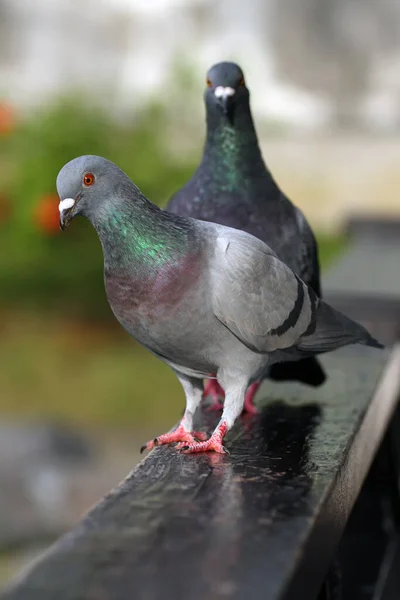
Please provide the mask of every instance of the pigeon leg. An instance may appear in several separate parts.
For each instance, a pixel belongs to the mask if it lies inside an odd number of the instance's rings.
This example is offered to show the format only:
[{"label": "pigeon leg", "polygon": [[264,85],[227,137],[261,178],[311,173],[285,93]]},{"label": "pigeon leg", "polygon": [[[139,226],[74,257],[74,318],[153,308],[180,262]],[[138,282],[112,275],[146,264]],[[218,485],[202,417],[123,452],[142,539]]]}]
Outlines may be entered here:
[{"label": "pigeon leg", "polygon": [[184,415],[179,425],[174,431],[158,436],[141,447],[141,453],[145,450],[149,450],[157,446],[176,442],[197,443],[197,440],[207,440],[207,435],[203,432],[192,432],[194,414],[201,401],[203,389],[202,380],[194,378],[186,377],[180,374],[176,374],[184,389],[186,397],[186,407]]},{"label": "pigeon leg", "polygon": [[258,381],[251,384],[248,388],[246,392],[244,405],[243,407],[243,411],[252,414],[259,414],[259,410],[255,407],[254,402],[254,398],[261,384],[261,381]]},{"label": "pigeon leg", "polygon": [[223,405],[220,400],[224,398],[225,394],[222,388],[216,379],[207,379],[204,388],[203,398],[210,396],[212,401],[211,405],[206,410],[213,411],[218,411],[223,409]]},{"label": "pigeon leg", "polygon": [[[209,411],[218,411],[223,410],[223,403],[218,400],[224,398],[225,394],[222,388],[216,379],[208,379],[204,387],[203,398],[210,396],[212,400],[211,405],[206,409]],[[254,405],[254,398],[262,382],[254,382],[249,387],[246,393],[243,411],[253,415],[259,413],[259,411]]]},{"label": "pigeon leg", "polygon": [[235,374],[229,378],[229,376],[224,377],[228,383],[226,387],[222,381],[223,387],[227,390],[222,417],[218,425],[209,439],[205,441],[187,444],[181,443],[176,446],[180,450],[184,453],[194,453],[210,451],[212,450],[222,454],[229,454],[228,450],[222,444],[224,436],[232,427],[237,418],[241,413],[244,405],[247,382],[238,384],[235,380]]}]

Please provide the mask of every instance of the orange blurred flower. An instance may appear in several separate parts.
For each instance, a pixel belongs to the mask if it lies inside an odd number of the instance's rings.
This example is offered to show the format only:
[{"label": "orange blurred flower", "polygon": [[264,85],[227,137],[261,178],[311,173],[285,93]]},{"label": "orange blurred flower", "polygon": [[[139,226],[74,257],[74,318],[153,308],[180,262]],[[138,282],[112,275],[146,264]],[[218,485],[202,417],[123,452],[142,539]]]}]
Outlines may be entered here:
[{"label": "orange blurred flower", "polygon": [[14,110],[12,106],[4,102],[0,104],[0,136],[10,134],[14,128],[15,124]]},{"label": "orange blurred flower", "polygon": [[35,223],[42,232],[49,235],[53,235],[60,232],[59,223],[58,196],[52,194],[43,196],[36,207],[34,218]]}]

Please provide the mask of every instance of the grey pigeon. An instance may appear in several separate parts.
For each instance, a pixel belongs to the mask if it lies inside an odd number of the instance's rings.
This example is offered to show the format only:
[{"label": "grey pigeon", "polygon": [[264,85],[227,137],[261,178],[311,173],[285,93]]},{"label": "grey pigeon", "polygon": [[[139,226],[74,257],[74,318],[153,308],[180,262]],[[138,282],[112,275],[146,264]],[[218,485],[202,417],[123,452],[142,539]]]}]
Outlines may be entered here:
[{"label": "grey pigeon", "polygon": [[[381,347],[364,328],[324,303],[268,246],[252,235],[222,225],[176,216],[153,205],[118,167],[106,159],[94,156],[82,156],[66,164],[57,177],[57,188],[60,199],[60,224],[63,230],[78,213],[89,219],[100,237],[104,255],[104,271],[106,294],[114,315],[129,333],[174,370],[186,394],[186,409],[179,427],[172,433],[163,435],[148,443],[145,447],[174,442],[185,452],[215,451],[224,453],[223,438],[242,410],[248,385],[262,377],[272,363],[284,360],[295,360],[355,343]],[[226,394],[221,420],[209,439],[205,439],[205,434],[193,432],[193,416],[202,398],[203,379],[216,377]]]},{"label": "grey pigeon", "polygon": [[[279,188],[263,161],[250,109],[249,91],[245,84],[243,72],[238,65],[230,62],[222,62],[211,67],[207,74],[205,96],[207,128],[206,140],[201,163],[192,177],[170,200],[167,210],[181,216],[211,221],[246,231],[257,237],[269,245],[285,263],[321,296],[319,264],[316,241],[310,227],[301,211],[295,207]],[[297,380],[313,386],[321,385],[327,377],[316,359],[312,357],[300,361],[273,365],[268,374],[270,378],[277,380]],[[253,384],[246,397],[245,409],[253,411],[252,401],[259,384]],[[216,399],[221,392],[216,383],[210,380],[205,390]]]}]

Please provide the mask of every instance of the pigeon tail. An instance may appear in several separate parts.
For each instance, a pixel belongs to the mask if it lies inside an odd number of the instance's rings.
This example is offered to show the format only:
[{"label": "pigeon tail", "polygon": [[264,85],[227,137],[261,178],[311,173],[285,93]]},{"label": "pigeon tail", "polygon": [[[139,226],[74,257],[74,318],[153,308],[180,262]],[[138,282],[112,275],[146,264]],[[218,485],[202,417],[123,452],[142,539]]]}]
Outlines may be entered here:
[{"label": "pigeon tail", "polygon": [[341,313],[321,300],[317,308],[316,327],[314,332],[301,338],[300,342],[297,346],[298,350],[307,354],[322,353],[334,350],[349,344],[361,344],[377,348],[383,348],[384,346],[374,338],[371,335],[364,327]]}]

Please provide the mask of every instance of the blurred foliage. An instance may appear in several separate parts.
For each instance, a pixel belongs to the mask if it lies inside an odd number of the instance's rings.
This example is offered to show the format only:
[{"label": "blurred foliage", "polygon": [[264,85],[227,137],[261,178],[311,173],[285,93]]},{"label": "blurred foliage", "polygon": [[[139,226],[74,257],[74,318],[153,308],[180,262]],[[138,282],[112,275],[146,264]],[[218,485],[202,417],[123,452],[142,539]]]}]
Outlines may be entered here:
[{"label": "blurred foliage", "polygon": [[340,255],[346,248],[348,240],[345,235],[338,235],[334,236],[326,234],[317,234],[317,240],[318,244],[320,265],[322,270],[324,270],[330,265],[332,261]]},{"label": "blurred foliage", "polygon": [[170,427],[179,417],[184,407],[184,397],[182,388],[172,370],[126,334],[114,319],[109,328],[102,324],[93,324],[75,319],[70,320],[22,311],[15,313],[8,310],[0,314],[0,327],[2,339],[0,346],[0,358],[2,365],[0,372],[0,415],[53,419],[74,424],[141,427],[152,424],[161,428]]},{"label": "blurred foliage", "polygon": [[58,200],[55,188],[56,177],[61,167],[70,160],[82,154],[95,154],[103,156],[117,163],[154,202],[165,203],[171,194],[189,178],[195,165],[187,159],[183,162],[173,158],[162,135],[166,128],[168,115],[163,106],[155,103],[147,105],[135,118],[127,117],[121,123],[106,111],[81,98],[77,97],[59,100],[16,124],[12,132],[0,138],[0,211],[4,218],[0,218],[0,302],[18,306],[57,310],[58,305],[68,306],[71,313],[100,317],[109,313],[104,298],[102,275],[102,257],[95,234],[85,221],[78,219],[66,236],[60,235],[57,224],[57,210]]}]

